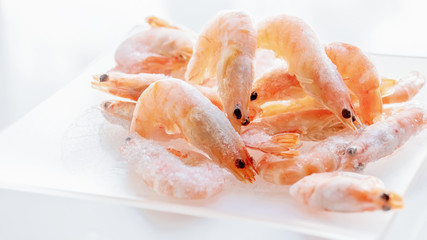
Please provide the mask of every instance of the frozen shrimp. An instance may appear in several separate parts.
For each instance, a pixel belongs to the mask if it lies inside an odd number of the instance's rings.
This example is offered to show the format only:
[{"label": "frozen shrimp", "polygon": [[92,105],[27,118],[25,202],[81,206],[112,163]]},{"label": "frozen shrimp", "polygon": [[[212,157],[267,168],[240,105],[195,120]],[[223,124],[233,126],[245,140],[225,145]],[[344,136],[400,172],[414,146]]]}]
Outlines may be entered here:
[{"label": "frozen shrimp", "polygon": [[[407,75],[400,78],[397,81],[389,79],[384,79],[383,82],[388,82],[392,81],[393,83],[386,84],[382,91],[390,93],[384,95],[382,99],[384,104],[393,103],[398,103],[407,101],[413,98],[425,84],[426,78],[425,76],[418,72],[412,72]],[[386,89],[386,86],[390,86],[391,85],[390,89]]]},{"label": "frozen shrimp", "polygon": [[211,78],[216,77],[218,84],[218,92],[224,106],[224,110],[229,120],[232,124],[236,131],[240,132],[241,125],[246,125],[250,123],[248,105],[251,92],[251,88],[254,77],[254,63],[256,47],[256,32],[248,15],[242,12],[234,11],[220,12],[216,17],[205,26],[200,35],[195,46],[193,55],[190,60],[185,75],[186,80],[192,83],[200,83],[207,77]]},{"label": "frozen shrimp", "polygon": [[393,209],[400,209],[404,206],[402,197],[385,189],[383,182],[379,178],[348,172],[332,172],[330,173],[323,173],[315,174],[305,177],[293,185],[290,189],[290,193],[293,198],[299,202],[311,208],[316,210],[338,212],[356,212],[382,210],[387,211]]},{"label": "frozen shrimp", "polygon": [[325,48],[326,53],[331,60],[337,67],[338,70],[345,82],[347,86],[357,97],[359,101],[359,115],[363,122],[364,123],[369,125],[373,123],[375,118],[379,117],[382,112],[382,102],[380,90],[380,79],[374,65],[364,53],[357,47],[349,44],[336,42],[327,45]]},{"label": "frozen shrimp", "polygon": [[407,107],[407,108],[391,115],[385,120],[376,123],[365,128],[357,138],[349,144],[343,156],[341,167],[342,170],[357,171],[362,169],[370,162],[375,161],[392,153],[406,142],[410,137],[415,135],[419,132],[424,129],[427,123],[427,110],[420,107]]},{"label": "frozen shrimp", "polygon": [[[298,155],[298,151],[295,149],[299,147],[299,134],[295,133],[285,133],[269,135],[262,129],[251,128],[252,130],[245,130],[241,136],[246,146],[258,150],[268,153],[271,153],[283,156],[290,157]],[[132,118],[136,103],[117,100],[108,100],[101,103],[100,108],[105,118],[111,123],[123,126],[125,128],[129,128],[129,125]]]},{"label": "frozen shrimp", "polygon": [[317,143],[308,151],[294,158],[278,158],[271,155],[264,155],[257,165],[257,168],[260,174],[265,180],[273,183],[287,185],[292,184],[304,177],[314,173],[329,172],[338,170],[353,171],[361,171],[369,163],[390,155],[407,141],[410,137],[415,135],[425,128],[427,124],[426,109],[419,107],[407,107],[383,120],[375,123],[357,131],[343,131],[339,134],[335,135]]},{"label": "frozen shrimp", "polygon": [[189,60],[192,54],[195,38],[191,32],[181,30],[167,27],[154,27],[138,33],[125,40],[117,49],[115,54],[115,58],[117,65],[113,70],[128,73],[160,73],[172,76],[178,78],[183,78]]},{"label": "frozen shrimp", "polygon": [[235,131],[230,123],[221,111],[215,106],[195,88],[186,82],[175,79],[159,80],[151,85],[140,95],[133,116],[130,129],[131,132],[136,132],[145,138],[151,138],[155,130],[160,126],[169,133],[181,133],[187,141],[204,152],[215,162],[220,166],[227,169],[239,180],[246,182],[253,182],[256,171],[253,165],[253,159],[249,154],[239,134]]},{"label": "frozen shrimp", "polygon": [[265,20],[258,25],[258,37],[257,46],[275,51],[277,56],[285,59],[288,65],[288,69],[289,73],[294,74],[305,92],[310,95],[323,104],[335,114],[343,122],[345,126],[353,130],[361,124],[357,116],[350,98],[350,93],[336,67],[327,56],[324,48],[311,28],[299,18],[281,15],[276,17]]},{"label": "frozen shrimp", "polygon": [[[94,75],[91,83],[93,88],[102,91],[109,93],[113,95],[125,98],[132,100],[137,101],[139,97],[146,88],[151,84],[157,81],[170,78],[171,77],[161,74],[149,74],[145,73],[135,74],[129,74],[118,72],[111,72],[104,74]],[[198,85],[194,86],[216,106],[221,110],[223,110],[223,106],[221,100],[218,95],[216,89]]]},{"label": "frozen shrimp", "polygon": [[324,106],[317,101],[313,98],[307,95],[306,97],[283,101],[275,101],[266,103],[261,106],[262,117],[267,117],[272,116],[278,114],[291,112],[300,111],[319,109],[325,109]]},{"label": "frozen shrimp", "polygon": [[121,153],[138,176],[142,178],[148,187],[152,188],[157,193],[163,195],[181,199],[201,199],[210,197],[218,193],[222,190],[224,183],[224,174],[223,169],[213,163],[205,155],[192,151],[185,151],[173,149],[166,149],[158,143],[154,141],[140,137],[138,134],[132,134],[127,138],[125,143],[121,148]]}]

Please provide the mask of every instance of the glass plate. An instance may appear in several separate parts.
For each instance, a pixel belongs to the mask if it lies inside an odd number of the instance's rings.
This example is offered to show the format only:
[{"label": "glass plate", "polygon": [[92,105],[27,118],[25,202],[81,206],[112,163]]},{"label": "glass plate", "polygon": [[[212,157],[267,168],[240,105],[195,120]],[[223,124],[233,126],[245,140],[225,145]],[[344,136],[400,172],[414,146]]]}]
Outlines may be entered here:
[{"label": "glass plate", "polygon": [[[158,196],[137,179],[128,168],[118,152],[118,148],[126,136],[126,131],[118,126],[112,125],[103,119],[96,106],[104,99],[109,99],[113,97],[90,88],[91,76],[109,69],[114,65],[112,52],[96,61],[79,77],[6,130],[0,136],[0,188],[11,189],[71,197],[109,201],[119,204],[161,211],[206,217],[244,219],[258,222],[285,229],[327,238],[352,239],[370,239],[379,237],[386,229],[394,214],[393,212],[383,212],[344,214],[311,211],[295,203],[288,194],[288,187],[273,186],[260,182],[252,186],[233,184],[217,196],[211,199],[200,201],[182,201]],[[419,146],[426,146],[427,136],[425,130],[389,157],[368,165],[365,173],[376,176],[383,180],[389,189],[404,195],[417,173],[427,154],[427,149]],[[417,69],[427,75],[427,59],[397,56],[391,56],[370,54],[381,75],[395,77]],[[426,86],[415,100],[425,103],[427,98]]]}]

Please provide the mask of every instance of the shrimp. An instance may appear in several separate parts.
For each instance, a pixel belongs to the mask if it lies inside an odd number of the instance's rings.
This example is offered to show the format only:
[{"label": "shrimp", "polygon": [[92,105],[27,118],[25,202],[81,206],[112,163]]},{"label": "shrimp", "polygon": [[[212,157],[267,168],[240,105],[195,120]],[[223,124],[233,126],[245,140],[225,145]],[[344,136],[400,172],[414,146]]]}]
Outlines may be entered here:
[{"label": "shrimp", "polygon": [[321,173],[315,174],[305,177],[293,185],[290,189],[291,196],[297,201],[311,208],[322,211],[343,212],[356,212],[382,210],[387,211],[393,209],[400,209],[404,206],[402,197],[385,189],[383,182],[379,178],[348,172],[333,172],[331,173]]},{"label": "shrimp", "polygon": [[253,159],[249,154],[241,138],[221,111],[216,107],[194,87],[183,81],[171,78],[171,79],[157,81],[149,86],[141,95],[138,100],[133,116],[130,129],[131,132],[136,132],[145,138],[151,138],[154,131],[160,126],[164,128],[168,133],[181,133],[187,141],[205,153],[215,162],[220,166],[229,170],[238,180],[251,183],[256,179],[254,177],[256,172],[253,163]]},{"label": "shrimp", "polygon": [[115,58],[117,65],[113,70],[128,73],[160,73],[172,76],[178,78],[183,78],[187,65],[192,53],[195,38],[191,32],[181,30],[167,27],[154,27],[138,33],[125,40],[117,49],[115,54]]},{"label": "shrimp", "polygon": [[336,42],[338,43],[334,43],[328,44],[325,48],[326,53],[331,60],[337,67],[338,70],[345,82],[348,88],[358,97],[360,110],[359,115],[364,123],[371,125],[374,121],[374,119],[380,116],[382,112],[382,100],[380,90],[380,79],[374,65],[364,53],[357,47],[349,44]]},{"label": "shrimp", "polygon": [[278,158],[267,154],[263,156],[257,165],[257,169],[262,177],[267,181],[278,184],[287,185],[292,184],[304,177],[314,173],[329,172],[338,170],[353,171],[362,171],[365,165],[391,154],[406,142],[410,137],[415,135],[424,129],[427,124],[427,110],[419,107],[407,107],[383,120],[375,123],[357,131],[342,131],[338,134],[315,144],[309,151],[294,158]]},{"label": "shrimp", "polygon": [[[137,101],[139,97],[146,88],[151,84],[157,81],[170,78],[171,77],[161,74],[149,74],[145,73],[135,74],[129,74],[117,72],[109,72],[109,73],[97,75],[93,76],[93,79],[91,83],[93,88],[109,93],[113,95],[125,98],[132,100]],[[216,89],[198,85],[194,86],[216,106],[221,110],[223,110],[223,106],[221,100],[217,94]]]},{"label": "shrimp", "polygon": [[125,157],[129,164],[139,177],[142,177],[145,183],[157,193],[162,195],[175,197],[181,199],[201,199],[210,197],[218,193],[222,190],[224,183],[224,174],[223,169],[213,163],[204,155],[193,151],[181,151],[174,149],[166,149],[155,141],[143,138],[134,133],[129,136],[124,144],[121,148],[121,154]]},{"label": "shrimp", "polygon": [[[277,154],[283,156],[290,157],[298,155],[298,151],[294,150],[298,147],[299,137],[298,133],[286,133],[276,134],[273,136],[266,134],[265,131],[258,129],[254,129],[250,131],[246,131],[241,136],[246,146],[258,150],[269,153]],[[117,100],[111,100],[101,103],[100,108],[105,118],[110,122],[114,124],[120,125],[125,128],[129,128],[130,122],[132,118],[136,103]]]},{"label": "shrimp", "polygon": [[319,141],[336,134],[345,128],[341,121],[339,121],[333,113],[326,109],[311,109],[302,111],[282,113],[267,117],[263,117],[257,121],[252,122],[252,124],[243,130],[242,135],[251,128],[260,128],[268,134],[273,135],[284,133],[298,133],[303,141],[304,140]]},{"label": "shrimp", "polygon": [[227,117],[232,124],[236,131],[240,132],[241,125],[246,125],[250,123],[248,105],[251,92],[251,88],[254,77],[254,63],[256,47],[256,32],[248,15],[242,12],[234,11],[220,12],[211,22],[206,25],[199,37],[195,46],[194,53],[189,62],[187,70],[185,74],[185,79],[192,83],[201,83],[204,79],[206,74],[210,77],[216,77],[218,82],[218,91],[219,95],[222,100]]},{"label": "shrimp", "polygon": [[343,156],[341,169],[349,171],[359,171],[363,169],[366,164],[389,155],[401,146],[412,136],[424,129],[427,124],[427,110],[419,107],[409,107],[392,115],[385,120],[369,126],[365,128],[363,132],[353,141],[348,146]]},{"label": "shrimp", "polygon": [[350,98],[350,93],[336,67],[327,56],[323,46],[320,43],[312,29],[304,22],[300,18],[281,15],[276,17],[265,20],[258,25],[258,37],[257,46],[275,51],[276,55],[285,59],[288,65],[290,73],[295,75],[301,86],[305,92],[320,102],[333,112],[343,123],[347,127],[354,130],[357,126],[361,125],[360,121],[357,116]]},{"label": "shrimp", "polygon": [[[425,76],[418,72],[412,72],[407,75],[400,78],[394,85],[391,90],[388,90],[389,94],[385,94],[382,99],[384,103],[388,104],[389,103],[397,103],[407,101],[413,98],[425,84],[426,78]],[[381,90],[387,92],[387,90],[383,89]],[[387,80],[392,81],[394,80]],[[382,81],[388,81],[384,80]],[[393,84],[388,84],[391,85]]]}]

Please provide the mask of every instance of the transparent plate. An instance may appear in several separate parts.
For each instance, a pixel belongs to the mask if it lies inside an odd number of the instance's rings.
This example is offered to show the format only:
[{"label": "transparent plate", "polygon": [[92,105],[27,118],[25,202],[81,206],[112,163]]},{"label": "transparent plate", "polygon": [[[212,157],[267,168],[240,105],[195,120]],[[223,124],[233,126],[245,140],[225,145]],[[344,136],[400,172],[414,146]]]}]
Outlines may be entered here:
[{"label": "transparent plate", "polygon": [[[258,222],[285,229],[327,238],[352,239],[371,239],[379,237],[385,231],[393,216],[394,212],[382,212],[347,214],[342,214],[311,211],[295,203],[288,194],[288,187],[269,186],[264,183],[257,183],[253,186],[232,185],[228,187],[216,197],[202,201],[181,201],[158,196],[137,179],[128,168],[118,152],[118,148],[126,136],[126,131],[120,127],[110,124],[103,119],[96,107],[103,99],[111,99],[111,96],[91,89],[90,82],[92,74],[101,73],[114,65],[112,52],[95,62],[79,77],[13,125],[0,134],[0,188],[28,191],[71,197],[109,201],[119,204],[161,211],[206,217],[244,219]],[[427,133],[423,132],[411,140],[392,155],[369,165],[364,173],[376,176],[383,180],[389,189],[404,195],[417,173],[427,154],[427,148],[419,147],[427,144]],[[396,56],[371,55],[381,75],[398,76],[414,70],[427,74],[427,59]],[[415,99],[425,103],[427,98],[426,87]]]}]

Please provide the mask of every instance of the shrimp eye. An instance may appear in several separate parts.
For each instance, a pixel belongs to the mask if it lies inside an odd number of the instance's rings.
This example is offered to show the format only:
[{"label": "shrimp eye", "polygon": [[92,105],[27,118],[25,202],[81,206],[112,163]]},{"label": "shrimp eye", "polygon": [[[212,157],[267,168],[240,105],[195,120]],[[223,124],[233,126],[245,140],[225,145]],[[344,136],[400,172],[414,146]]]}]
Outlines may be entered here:
[{"label": "shrimp eye", "polygon": [[128,137],[124,140],[127,142],[129,142],[131,139],[131,137]]},{"label": "shrimp eye", "polygon": [[237,108],[234,110],[234,114],[237,119],[241,119],[242,116],[241,111],[239,108]]},{"label": "shrimp eye", "polygon": [[103,74],[99,77],[99,81],[102,82],[104,82],[108,80],[109,76],[107,74]]},{"label": "shrimp eye", "polygon": [[250,99],[252,101],[256,100],[258,95],[257,94],[256,90],[255,92],[254,90],[251,94]]},{"label": "shrimp eye", "polygon": [[354,115],[353,114],[352,119],[353,122],[357,120],[356,119]]},{"label": "shrimp eye", "polygon": [[380,197],[382,199],[386,201],[389,201],[390,199],[390,198],[389,194],[385,193],[382,193]]},{"label": "shrimp eye", "polygon": [[347,148],[347,153],[351,155],[353,155],[357,153],[357,147],[355,146],[351,146]]},{"label": "shrimp eye", "polygon": [[241,169],[245,168],[245,164],[241,159],[237,159],[235,162],[236,167]]},{"label": "shrimp eye", "polygon": [[105,109],[109,108],[111,104],[111,102],[110,101],[106,101],[105,103],[104,101],[103,108]]},{"label": "shrimp eye", "polygon": [[250,122],[249,118],[246,118],[244,122],[242,122],[242,125],[245,126],[249,124]]},{"label": "shrimp eye", "polygon": [[351,117],[352,115],[350,111],[351,110],[349,110],[345,108],[342,110],[342,116],[347,119]]}]

